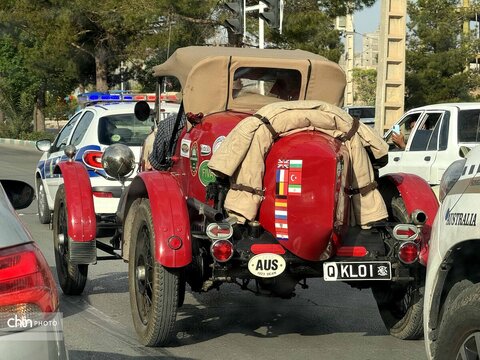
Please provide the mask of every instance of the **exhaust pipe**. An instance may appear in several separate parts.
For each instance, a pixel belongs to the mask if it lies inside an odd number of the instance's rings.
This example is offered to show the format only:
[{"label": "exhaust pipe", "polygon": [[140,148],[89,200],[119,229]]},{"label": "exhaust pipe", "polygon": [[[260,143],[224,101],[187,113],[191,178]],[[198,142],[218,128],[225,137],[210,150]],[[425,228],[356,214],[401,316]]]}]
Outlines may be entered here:
[{"label": "exhaust pipe", "polygon": [[427,220],[427,216],[424,211],[420,210],[421,209],[416,209],[411,213],[411,217],[413,224],[418,225],[423,225],[425,224]]},{"label": "exhaust pipe", "polygon": [[194,198],[188,198],[187,201],[188,206],[192,208],[197,210],[200,214],[206,216],[210,221],[215,222],[221,222],[224,218],[223,214],[221,212],[206,204],[201,202],[198,200]]}]

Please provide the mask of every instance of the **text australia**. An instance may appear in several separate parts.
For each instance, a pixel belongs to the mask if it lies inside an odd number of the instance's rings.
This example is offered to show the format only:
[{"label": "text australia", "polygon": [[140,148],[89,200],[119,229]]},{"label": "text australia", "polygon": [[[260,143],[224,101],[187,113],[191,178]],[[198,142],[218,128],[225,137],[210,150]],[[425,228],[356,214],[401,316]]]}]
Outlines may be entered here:
[{"label": "text australia", "polygon": [[475,213],[451,213],[447,216],[446,221],[446,225],[468,226],[476,226],[477,214]]}]

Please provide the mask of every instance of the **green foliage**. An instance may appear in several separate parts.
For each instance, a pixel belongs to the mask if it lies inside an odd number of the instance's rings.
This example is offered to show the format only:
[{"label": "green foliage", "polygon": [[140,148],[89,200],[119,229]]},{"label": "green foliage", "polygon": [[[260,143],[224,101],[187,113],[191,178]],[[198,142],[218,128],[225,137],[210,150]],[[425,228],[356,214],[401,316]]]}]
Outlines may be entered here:
[{"label": "green foliage", "polygon": [[376,95],[376,91],[377,71],[374,69],[366,69],[354,68],[353,70],[354,94],[354,99],[355,103],[360,103],[364,105],[375,105]]},{"label": "green foliage", "polygon": [[478,44],[471,35],[462,33],[463,22],[466,14],[458,10],[461,0],[418,0],[409,2],[408,9],[410,18],[408,39],[406,85],[406,107],[410,108],[440,102],[469,101],[473,99],[472,92],[478,85],[478,73],[467,69],[467,59],[473,59],[478,52]]},{"label": "green foliage", "polygon": [[282,35],[275,31],[271,33],[270,40],[280,48],[289,49],[301,49],[325,56],[333,61],[338,61],[343,50],[343,46],[340,40],[340,33],[333,28],[334,19],[318,8],[317,1],[311,0],[292,0],[285,3],[283,27]]},{"label": "green foliage", "polygon": [[[49,118],[61,118],[71,111],[71,106],[62,100],[78,86],[89,87],[101,78],[101,86],[116,87],[121,81],[136,80],[143,91],[154,91],[155,82],[151,75],[151,67],[163,62],[179,47],[216,42],[218,31],[227,15],[221,1],[215,0],[138,0],[133,3],[107,0],[1,0],[0,5],[0,110],[4,114],[6,122],[0,125],[1,131],[15,137],[31,130],[34,104]],[[337,62],[343,50],[339,32],[333,28],[334,17],[373,4],[375,0],[354,0],[349,8],[342,0],[287,0],[285,4],[283,34],[267,29],[268,41],[279,47],[290,49],[300,48],[323,55]],[[120,75],[117,71],[122,61],[126,70]],[[246,4],[258,3],[250,0]]]}]

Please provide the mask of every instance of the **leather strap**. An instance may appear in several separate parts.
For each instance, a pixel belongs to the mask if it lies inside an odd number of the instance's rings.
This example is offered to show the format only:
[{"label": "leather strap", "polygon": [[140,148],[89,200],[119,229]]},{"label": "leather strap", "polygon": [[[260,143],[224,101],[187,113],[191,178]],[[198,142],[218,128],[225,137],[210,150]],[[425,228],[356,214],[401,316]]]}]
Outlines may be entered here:
[{"label": "leather strap", "polygon": [[378,184],[375,180],[367,185],[361,188],[356,188],[349,187],[346,191],[348,195],[352,196],[358,194],[362,194],[360,195],[364,196],[378,187]]},{"label": "leather strap", "polygon": [[261,115],[257,113],[256,114],[252,115],[263,122],[263,123],[271,133],[273,138],[273,141],[276,141],[279,137],[279,135],[275,130],[271,124],[268,118],[264,117]]},{"label": "leather strap", "polygon": [[240,184],[232,184],[230,187],[230,189],[235,190],[248,192],[255,195],[261,196],[263,197],[265,193],[263,190],[259,189],[255,189],[249,186],[244,185]]},{"label": "leather strap", "polygon": [[358,130],[359,126],[359,122],[358,118],[354,117],[351,129],[344,135],[339,137],[339,139],[343,142],[345,142],[351,139],[353,136]]}]

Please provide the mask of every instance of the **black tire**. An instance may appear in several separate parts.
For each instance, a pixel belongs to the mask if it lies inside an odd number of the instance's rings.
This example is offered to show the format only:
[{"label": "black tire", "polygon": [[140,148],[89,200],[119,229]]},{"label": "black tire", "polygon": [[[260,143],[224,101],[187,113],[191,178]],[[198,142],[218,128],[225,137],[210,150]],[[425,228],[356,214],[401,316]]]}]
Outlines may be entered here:
[{"label": "black tire", "polygon": [[154,247],[154,228],[149,199],[137,199],[138,209],[133,203],[132,208],[137,208],[132,225],[131,238],[129,242],[129,287],[131,308],[134,326],[142,344],[149,346],[164,346],[173,338],[177,311],[183,299],[185,290],[183,283],[180,269],[172,269],[164,267],[155,260],[153,251]]},{"label": "black tire", "polygon": [[479,351],[480,347],[480,284],[475,284],[463,290],[455,299],[449,308],[445,312],[439,329],[439,333],[434,356],[436,360],[464,359],[463,357],[458,357],[462,348],[469,354],[465,359],[480,359]]},{"label": "black tire", "polygon": [[[69,295],[80,295],[84,290],[87,278],[88,270],[88,265],[84,264],[79,265],[73,264],[69,261],[68,250],[68,236],[67,232],[68,228],[68,213],[66,201],[64,185],[61,184],[56,194],[55,201],[53,219],[53,225],[54,245],[56,268],[60,286],[64,294]],[[63,244],[60,240],[60,236],[64,239]]]},{"label": "black tire", "polygon": [[[380,314],[385,325],[390,334],[398,338],[406,340],[418,339],[423,336],[423,307],[424,293],[425,269],[421,268],[417,271],[418,280],[412,282],[401,284],[397,283],[393,283],[374,285],[372,289]],[[409,216],[402,198],[397,196],[392,198],[391,205],[391,215],[393,221],[405,223],[409,222]]]},{"label": "black tire", "polygon": [[41,178],[37,179],[37,203],[39,220],[41,224],[49,224],[51,220],[51,212],[48,206],[48,204],[45,190],[44,185],[41,179],[39,179]]}]

